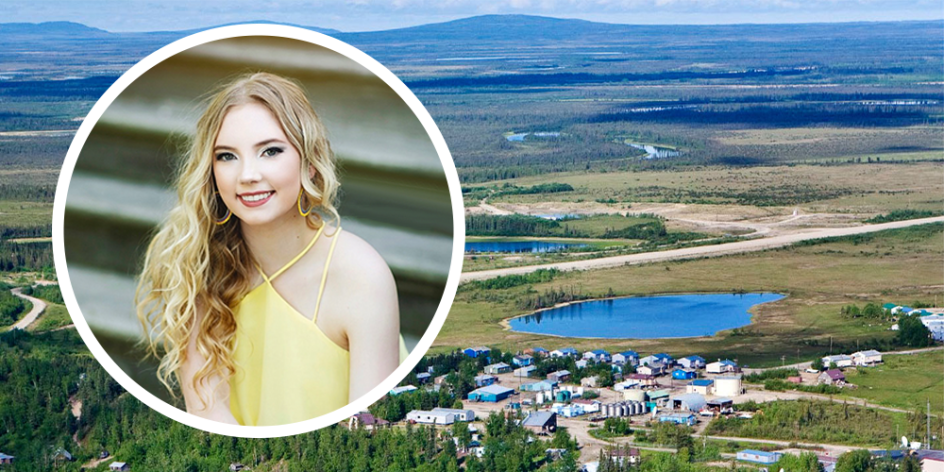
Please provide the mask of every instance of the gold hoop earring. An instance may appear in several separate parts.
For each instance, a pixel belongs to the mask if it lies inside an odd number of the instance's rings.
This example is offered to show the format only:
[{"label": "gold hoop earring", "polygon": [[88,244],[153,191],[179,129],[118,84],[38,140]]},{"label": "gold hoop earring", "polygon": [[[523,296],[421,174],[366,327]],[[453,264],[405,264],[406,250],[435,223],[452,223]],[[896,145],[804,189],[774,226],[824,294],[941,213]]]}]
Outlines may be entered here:
[{"label": "gold hoop earring", "polygon": [[302,217],[308,217],[312,211],[314,207],[313,205],[308,207],[308,209],[304,211],[302,209],[302,199],[305,194],[304,189],[301,189],[297,201],[297,206],[299,213]]},{"label": "gold hoop earring", "polygon": [[[217,226],[221,226],[226,224],[232,217],[232,213],[230,209],[224,205],[222,205],[226,208],[226,212],[225,216],[221,219],[215,219],[214,222]],[[215,192],[214,194],[215,198],[219,196],[219,192]]]}]

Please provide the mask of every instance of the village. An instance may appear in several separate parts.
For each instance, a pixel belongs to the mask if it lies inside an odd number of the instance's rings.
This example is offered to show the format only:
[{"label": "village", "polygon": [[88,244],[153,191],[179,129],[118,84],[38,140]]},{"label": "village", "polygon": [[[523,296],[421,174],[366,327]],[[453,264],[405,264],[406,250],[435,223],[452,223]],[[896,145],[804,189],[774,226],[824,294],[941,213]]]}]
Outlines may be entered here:
[{"label": "village", "polygon": [[[738,410],[738,404],[803,398],[826,399],[824,395],[811,392],[834,392],[857,387],[846,381],[844,370],[869,368],[883,363],[883,353],[873,349],[834,355],[784,368],[756,369],[742,368],[735,360],[719,359],[710,362],[697,354],[676,359],[664,352],[643,356],[632,350],[612,354],[602,349],[579,352],[571,347],[549,350],[539,347],[527,348],[513,355],[506,353],[493,358],[494,350],[485,345],[462,349],[462,355],[486,364],[474,378],[475,389],[466,394],[462,408],[438,408],[408,411],[405,423],[451,428],[457,423],[467,422],[473,440],[464,448],[457,446],[460,455],[484,456],[486,448],[481,440],[482,420],[497,412],[509,417],[519,418],[520,425],[539,436],[551,436],[559,428],[563,428],[582,445],[579,460],[583,471],[594,472],[600,468],[598,457],[624,464],[637,464],[641,459],[641,449],[666,450],[658,445],[638,445],[630,442],[600,440],[598,433],[607,419],[619,419],[629,428],[645,430],[660,422],[691,427],[694,433],[704,435],[710,421],[718,416],[750,419],[756,413]],[[799,453],[805,450],[785,443],[779,451],[744,448],[731,456],[740,463],[753,465],[762,470],[778,461],[785,452]],[[427,370],[416,375],[416,385],[403,385],[391,391],[390,396],[407,395],[417,390],[438,391],[448,375],[432,376],[433,366]],[[898,454],[915,453],[923,462],[944,468],[944,452],[924,450],[920,442],[908,442]],[[834,470],[838,456],[856,448],[825,446],[816,449],[818,458],[827,472]],[[762,384],[764,378],[773,378],[802,389],[788,392],[767,391]],[[580,377],[568,369],[557,369],[540,376],[541,366],[550,363],[555,366],[570,364],[585,374]],[[384,422],[366,413],[351,419],[350,427],[366,420],[374,425]],[[567,452],[548,448],[548,458]],[[605,365],[604,375],[585,375],[591,372],[600,372]],[[883,451],[873,451],[877,455],[889,454]]]}]

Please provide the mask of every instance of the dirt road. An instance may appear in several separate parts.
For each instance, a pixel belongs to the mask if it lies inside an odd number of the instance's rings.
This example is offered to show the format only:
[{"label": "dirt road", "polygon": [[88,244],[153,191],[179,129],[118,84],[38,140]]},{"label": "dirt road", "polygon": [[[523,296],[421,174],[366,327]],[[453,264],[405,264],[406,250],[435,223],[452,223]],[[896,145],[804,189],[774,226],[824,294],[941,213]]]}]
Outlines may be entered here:
[{"label": "dirt road", "polygon": [[927,218],[853,227],[820,229],[804,232],[714,245],[618,256],[587,260],[490,270],[466,273],[462,274],[461,281],[483,280],[505,275],[526,274],[539,269],[549,269],[553,268],[564,271],[596,269],[657,262],[719,256],[766,250],[790,245],[801,241],[833,237],[854,235],[944,221],[944,217]]},{"label": "dirt road", "polygon": [[15,288],[11,290],[12,294],[18,297],[26,300],[32,303],[32,310],[23,318],[15,324],[11,329],[20,329],[24,330],[37,319],[40,314],[46,309],[46,303],[43,301],[34,297],[29,296],[22,293],[22,288]]}]

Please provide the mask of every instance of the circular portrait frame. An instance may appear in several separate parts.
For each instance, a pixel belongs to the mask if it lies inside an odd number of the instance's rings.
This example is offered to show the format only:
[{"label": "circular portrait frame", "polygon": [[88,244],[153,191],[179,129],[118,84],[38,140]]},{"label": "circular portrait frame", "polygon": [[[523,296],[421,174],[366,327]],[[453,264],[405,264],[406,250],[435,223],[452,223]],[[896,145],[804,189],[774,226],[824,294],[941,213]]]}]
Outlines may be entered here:
[{"label": "circular portrait frame", "polygon": [[[267,438],[288,436],[308,432],[334,424],[365,410],[385,395],[411,372],[432,344],[442,327],[456,295],[462,266],[464,234],[464,212],[458,175],[446,142],[430,114],[405,84],[383,65],[358,49],[339,40],[314,31],[296,27],[266,24],[242,24],[211,29],[185,37],[159,49],[133,66],[112,84],[93,107],[77,131],[68,151],[60,174],[53,210],[52,230],[54,259],[64,301],[79,334],[96,359],[119,384],[139,400],[158,412],[180,423],[208,432],[230,436],[250,438]],[[330,50],[358,63],[384,82],[409,108],[425,130],[438,156],[446,178],[452,212],[452,248],[449,268],[444,291],[429,326],[405,360],[385,379],[363,396],[336,410],[312,419],[290,424],[271,426],[248,426],[224,424],[191,414],[162,400],[137,383],[113,360],[94,333],[82,312],[71,282],[66,257],[64,234],[67,196],[79,156],[95,126],[115,100],[140,77],[165,60],[190,49],[210,42],[243,37],[267,37],[297,40]]]}]

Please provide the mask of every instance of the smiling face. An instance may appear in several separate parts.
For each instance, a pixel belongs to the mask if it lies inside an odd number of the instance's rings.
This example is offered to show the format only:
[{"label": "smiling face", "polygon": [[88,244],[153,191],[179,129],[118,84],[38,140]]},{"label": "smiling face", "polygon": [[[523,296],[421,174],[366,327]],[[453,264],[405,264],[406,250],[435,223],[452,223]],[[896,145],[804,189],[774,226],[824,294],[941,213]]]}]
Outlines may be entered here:
[{"label": "smiling face", "polygon": [[213,156],[213,171],[218,191],[224,203],[243,224],[251,226],[262,226],[297,216],[296,203],[301,189],[300,174],[301,158],[299,152],[290,142],[275,116],[263,105],[251,102],[231,107],[224,116],[214,147]]}]

